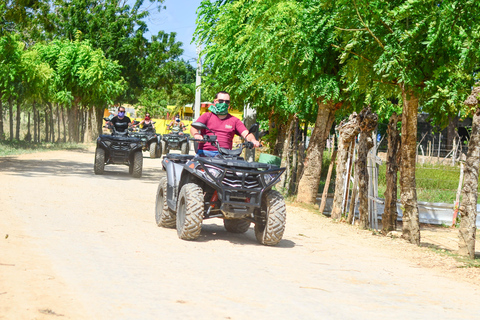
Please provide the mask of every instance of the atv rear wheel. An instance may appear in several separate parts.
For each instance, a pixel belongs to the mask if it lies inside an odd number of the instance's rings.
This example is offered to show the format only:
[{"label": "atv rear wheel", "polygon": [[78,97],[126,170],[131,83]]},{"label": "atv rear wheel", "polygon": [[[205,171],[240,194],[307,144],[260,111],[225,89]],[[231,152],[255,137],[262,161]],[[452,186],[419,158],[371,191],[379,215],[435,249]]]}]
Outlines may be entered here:
[{"label": "atv rear wheel", "polygon": [[167,178],[163,177],[160,181],[158,186],[155,207],[155,217],[157,225],[161,227],[170,228],[175,228],[176,224],[176,215],[168,208],[167,201]]},{"label": "atv rear wheel", "polygon": [[132,173],[133,177],[138,178],[140,178],[142,175],[143,161],[143,156],[142,151],[136,151],[133,157],[133,166]]},{"label": "atv rear wheel", "polygon": [[189,152],[189,148],[188,141],[185,141],[181,143],[181,154],[188,154]]},{"label": "atv rear wheel", "polygon": [[224,219],[224,226],[227,231],[233,233],[245,233],[249,229],[251,222],[247,220],[243,219]]},{"label": "atv rear wheel", "polygon": [[281,241],[285,229],[286,217],[286,210],[284,198],[278,191],[273,190],[269,190],[264,196],[262,200],[262,205],[261,212],[264,219],[259,219],[255,225],[255,234],[257,239],[261,244],[268,245],[276,245]]},{"label": "atv rear wheel", "polygon": [[105,150],[104,150],[100,148],[96,148],[95,157],[94,168],[94,172],[96,175],[100,175],[104,173],[105,161]]},{"label": "atv rear wheel", "polygon": [[157,142],[152,142],[150,145],[149,150],[150,154],[150,158],[156,158],[158,154],[158,150],[159,146],[158,146]]},{"label": "atv rear wheel", "polygon": [[169,153],[168,146],[167,142],[163,141],[162,142],[162,148],[165,155]]},{"label": "atv rear wheel", "polygon": [[180,192],[177,206],[176,223],[178,237],[185,240],[196,240],[200,235],[204,211],[204,202],[203,189],[194,183],[188,183],[183,186]]},{"label": "atv rear wheel", "polygon": [[163,147],[162,143],[157,143],[157,152],[156,156],[157,158],[161,158],[162,154],[162,149]]}]

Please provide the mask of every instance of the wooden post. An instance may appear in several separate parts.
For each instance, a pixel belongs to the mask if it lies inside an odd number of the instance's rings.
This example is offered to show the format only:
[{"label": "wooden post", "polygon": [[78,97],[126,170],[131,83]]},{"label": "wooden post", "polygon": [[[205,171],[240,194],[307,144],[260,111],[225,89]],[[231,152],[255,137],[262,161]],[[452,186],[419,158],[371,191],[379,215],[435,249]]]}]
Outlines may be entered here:
[{"label": "wooden post", "polygon": [[349,192],[350,179],[352,170],[352,165],[354,162],[355,138],[353,140],[350,147],[349,160],[348,166],[347,173],[345,188],[345,193],[344,202],[342,210],[342,214],[346,213],[346,209],[348,204]]},{"label": "wooden post", "polygon": [[355,213],[356,202],[357,198],[358,190],[358,177],[357,173],[355,173],[354,178],[354,182],[352,190],[352,193],[350,202],[349,211],[347,219],[347,223],[352,224],[354,223]]},{"label": "wooden post", "polygon": [[464,164],[465,163],[461,162],[460,167],[460,174],[459,183],[457,188],[456,199],[454,205],[454,210],[452,223],[452,227],[454,227],[456,225],[456,221],[458,213],[459,208],[460,196],[462,190],[464,173]]},{"label": "wooden post", "polygon": [[328,174],[327,172],[327,177],[325,183],[324,190],[323,190],[321,203],[319,211],[323,214],[324,209],[325,209],[328,191],[329,186],[333,169],[333,167],[335,163],[335,159],[337,154],[337,150],[335,150],[332,155],[331,161],[329,167]]},{"label": "wooden post", "polygon": [[437,159],[437,165],[439,162],[440,157],[441,141],[442,135],[440,131],[439,136],[438,148]]}]

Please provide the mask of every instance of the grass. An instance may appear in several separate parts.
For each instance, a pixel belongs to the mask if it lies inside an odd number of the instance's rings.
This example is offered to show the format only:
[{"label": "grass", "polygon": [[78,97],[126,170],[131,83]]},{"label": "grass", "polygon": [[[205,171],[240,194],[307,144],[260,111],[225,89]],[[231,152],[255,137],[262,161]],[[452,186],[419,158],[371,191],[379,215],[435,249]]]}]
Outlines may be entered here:
[{"label": "grass", "polygon": [[9,140],[0,141],[0,156],[5,156],[22,154],[29,153],[56,150],[81,149],[86,149],[86,144],[70,143],[50,143],[44,142],[38,143],[22,141],[15,140],[11,141]]},{"label": "grass", "polygon": [[[417,197],[418,201],[426,202],[449,203],[454,203],[458,186],[460,174],[460,167],[447,165],[421,164],[417,164],[416,173]],[[326,151],[323,157],[322,169],[320,183],[318,191],[321,195],[323,191],[331,158],[331,154]],[[386,189],[386,165],[384,162],[379,168],[378,189],[379,197],[384,199],[384,193]],[[332,175],[328,191],[328,193],[335,193],[335,177],[336,173],[334,168]],[[400,198],[400,175],[398,172],[398,179],[397,198]],[[480,184],[479,189],[480,192]],[[479,201],[480,204],[480,196]]]},{"label": "grass", "polygon": [[429,249],[436,253],[444,256],[448,256],[453,258],[457,261],[463,264],[460,268],[480,268],[480,261],[478,256],[475,257],[475,260],[473,260],[468,257],[460,255],[457,254],[448,250],[436,247],[429,247]]}]

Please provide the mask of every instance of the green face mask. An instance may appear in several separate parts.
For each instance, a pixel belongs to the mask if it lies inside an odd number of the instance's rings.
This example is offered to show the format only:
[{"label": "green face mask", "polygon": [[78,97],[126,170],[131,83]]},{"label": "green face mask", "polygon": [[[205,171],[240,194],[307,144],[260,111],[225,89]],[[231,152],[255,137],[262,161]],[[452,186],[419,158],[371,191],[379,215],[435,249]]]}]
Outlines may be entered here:
[{"label": "green face mask", "polygon": [[212,113],[219,115],[227,115],[228,113],[228,109],[229,105],[226,103],[217,103],[217,104],[210,106],[209,109]]}]

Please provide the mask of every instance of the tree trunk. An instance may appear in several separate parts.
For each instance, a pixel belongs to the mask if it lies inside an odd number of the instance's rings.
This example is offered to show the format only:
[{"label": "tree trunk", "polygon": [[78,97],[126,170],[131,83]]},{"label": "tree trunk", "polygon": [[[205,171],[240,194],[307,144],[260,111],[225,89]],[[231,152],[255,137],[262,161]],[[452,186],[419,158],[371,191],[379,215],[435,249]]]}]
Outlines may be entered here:
[{"label": "tree trunk", "polygon": [[103,116],[103,114],[105,107],[97,107],[95,108],[96,124],[96,132],[95,136],[98,136],[102,134]]},{"label": "tree trunk", "polygon": [[9,136],[10,141],[13,141],[14,136],[13,121],[13,102],[12,98],[10,98],[8,99],[9,105],[9,124],[10,138]]},{"label": "tree trunk", "polygon": [[385,234],[396,229],[397,213],[397,176],[398,166],[397,159],[400,142],[400,133],[397,128],[397,124],[400,120],[400,117],[394,112],[389,121],[387,130],[388,140],[388,145],[386,169],[386,190],[384,194],[385,196],[385,208],[382,217],[382,232]]},{"label": "tree trunk", "polygon": [[60,125],[61,120],[60,117],[60,110],[59,112],[60,107],[58,103],[56,103],[56,110],[57,134],[57,141],[55,142],[60,142],[61,137],[60,139],[61,134]]},{"label": "tree trunk", "polygon": [[305,123],[305,127],[303,131],[302,130],[303,136],[303,138],[300,142],[299,140],[298,155],[297,169],[296,176],[296,183],[294,193],[297,194],[298,190],[298,185],[301,178],[303,174],[304,169],[305,153],[305,139],[307,131],[307,123]]},{"label": "tree trunk", "polygon": [[52,103],[48,102],[49,112],[50,118],[49,116],[50,128],[50,140],[53,144],[55,141],[55,129],[54,116],[54,112],[53,108]]},{"label": "tree trunk", "polygon": [[37,132],[37,126],[36,109],[36,102],[34,99],[32,106],[33,112],[32,110],[33,116],[33,141],[36,142],[38,141]]},{"label": "tree trunk", "polygon": [[[459,209],[460,216],[459,239],[459,248],[458,253],[462,255],[467,255],[474,260],[475,256],[476,224],[477,209],[476,208],[478,193],[477,195],[479,166],[480,152],[480,108],[478,108],[478,101],[476,101],[477,108],[472,121],[472,127],[465,166],[464,177],[464,185],[462,191],[462,200]],[[476,98],[480,92],[480,87],[474,87],[472,94]],[[465,103],[467,104],[473,98],[470,96]]]},{"label": "tree trunk", "polygon": [[16,123],[15,138],[16,140],[20,140],[20,132],[21,114],[21,101],[18,97],[17,102],[16,119]]},{"label": "tree trunk", "polygon": [[324,103],[321,99],[317,99],[318,108],[317,117],[314,129],[312,134],[310,140],[305,161],[304,170],[301,180],[299,181],[298,190],[297,201],[312,204],[315,202],[319,184],[324,151],[326,139],[327,138],[334,120],[335,111],[342,105],[340,104],[335,105],[333,102]]},{"label": "tree trunk", "polygon": [[67,133],[65,117],[66,117],[65,112],[65,106],[63,106],[62,109],[62,116],[63,132],[63,142],[66,143],[67,141]]},{"label": "tree trunk", "polygon": [[282,156],[282,153],[284,142],[288,133],[287,131],[287,127],[282,123],[277,118],[275,123],[276,133],[276,139],[275,144],[273,148],[273,155],[280,156]]},{"label": "tree trunk", "polygon": [[447,142],[446,146],[447,150],[451,150],[453,146],[453,143],[454,139],[457,135],[456,129],[458,124],[458,117],[456,116],[451,116],[453,117],[449,118],[449,122],[447,128]]},{"label": "tree trunk", "polygon": [[417,126],[418,99],[412,89],[407,87],[402,83],[400,87],[402,91],[403,107],[401,133],[401,146],[400,175],[401,201],[403,208],[403,233],[402,237],[406,240],[414,244],[420,245],[420,232],[418,208],[417,203],[416,182],[415,178],[416,160]]},{"label": "tree trunk", "polygon": [[336,168],[335,191],[331,217],[334,219],[341,219],[343,197],[344,193],[344,183],[346,171],[346,165],[349,154],[349,148],[352,142],[360,131],[358,114],[354,111],[349,117],[348,122],[342,121],[338,127],[339,134],[338,143],[338,149],[336,163]]},{"label": "tree trunk", "polygon": [[3,113],[3,106],[1,98],[0,100],[0,141],[3,141],[5,138],[4,130],[3,126],[4,122]]},{"label": "tree trunk", "polygon": [[29,112],[27,112],[28,116],[26,117],[28,117],[27,124],[27,133],[24,139],[26,141],[31,141],[31,132],[30,128],[31,124],[31,113]]},{"label": "tree trunk", "polygon": [[369,229],[368,210],[368,183],[369,177],[367,167],[368,152],[374,145],[371,132],[377,127],[378,120],[378,116],[372,112],[370,108],[364,108],[359,115],[359,124],[361,132],[359,137],[358,154],[355,171],[358,177],[358,183],[359,189],[358,193],[359,201],[359,227],[363,229]]},{"label": "tree trunk", "polygon": [[299,120],[297,115],[295,115],[293,129],[294,127],[294,135],[292,147],[292,159],[291,178],[292,176],[289,186],[289,194],[294,194],[297,188],[296,187],[298,184],[297,178],[298,162],[298,154],[299,132]]},{"label": "tree trunk", "polygon": [[49,134],[49,117],[48,110],[46,107],[44,112],[45,116],[45,142],[49,142],[50,135]]},{"label": "tree trunk", "polygon": [[288,194],[288,187],[290,179],[291,173],[291,161],[290,157],[291,153],[290,149],[293,129],[295,115],[291,115],[288,120],[288,128],[283,146],[283,149],[281,163],[281,167],[285,167],[286,169],[285,173],[281,176],[280,180],[279,187],[281,191],[284,195]]}]

